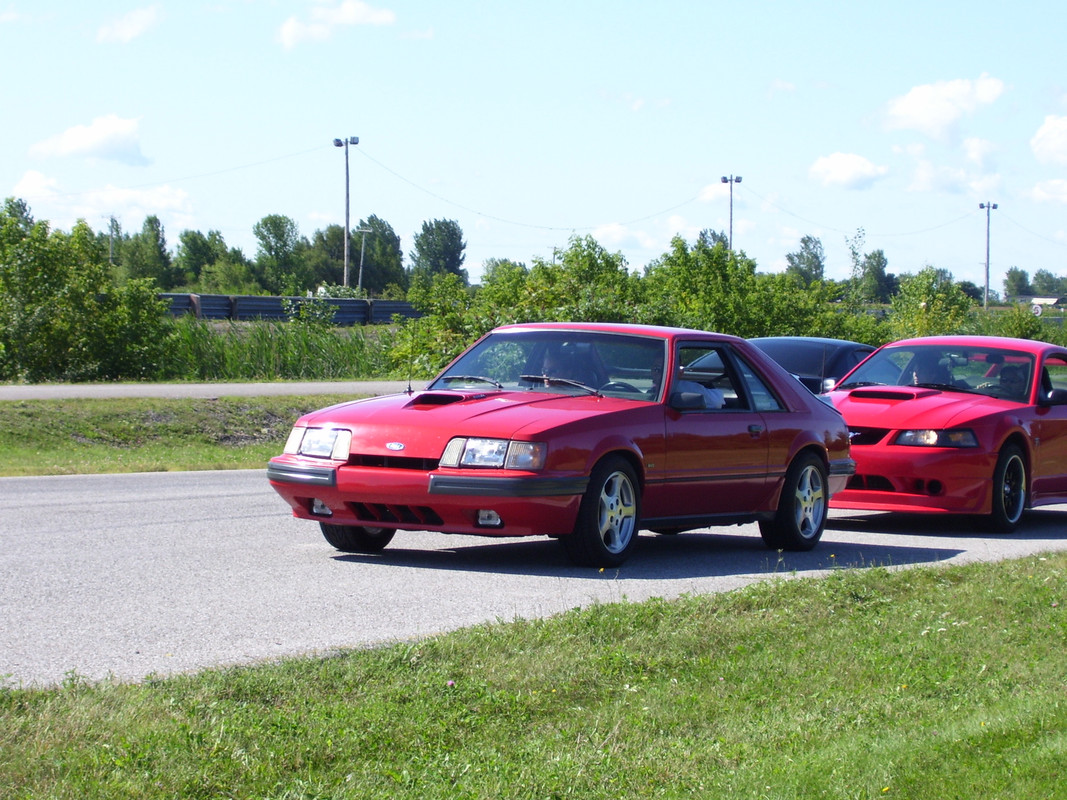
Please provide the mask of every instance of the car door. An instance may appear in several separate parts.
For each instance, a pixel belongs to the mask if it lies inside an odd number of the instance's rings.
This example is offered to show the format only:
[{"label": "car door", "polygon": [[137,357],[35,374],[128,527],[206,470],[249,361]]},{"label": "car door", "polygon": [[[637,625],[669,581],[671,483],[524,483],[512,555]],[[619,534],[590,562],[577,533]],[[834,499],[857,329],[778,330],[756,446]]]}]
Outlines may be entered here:
[{"label": "car door", "polygon": [[[1031,493],[1034,501],[1050,497],[1067,497],[1067,405],[1043,405],[1039,403],[1035,410],[1030,432],[1035,443]],[[1067,390],[1067,356],[1056,356],[1048,357],[1038,375],[1038,387],[1039,397],[1048,393],[1049,389]]]},{"label": "car door", "polygon": [[665,431],[664,491],[660,494],[666,502],[663,510],[646,509],[647,515],[680,517],[745,514],[763,506],[768,490],[768,439],[765,419],[756,406],[759,401],[745,383],[726,343],[683,343],[679,345],[674,362],[677,366],[669,384]]}]

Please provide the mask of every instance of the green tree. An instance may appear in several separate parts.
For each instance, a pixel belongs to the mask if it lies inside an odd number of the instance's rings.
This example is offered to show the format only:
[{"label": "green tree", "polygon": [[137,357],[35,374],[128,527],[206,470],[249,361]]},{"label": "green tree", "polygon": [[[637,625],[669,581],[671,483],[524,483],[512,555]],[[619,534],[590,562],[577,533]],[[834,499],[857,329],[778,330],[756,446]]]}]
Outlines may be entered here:
[{"label": "green tree", "polygon": [[1005,277],[1004,286],[1005,298],[1008,299],[1015,297],[1026,297],[1034,295],[1034,291],[1031,286],[1028,273],[1024,270],[1013,266],[1008,269]]},{"label": "green tree", "polygon": [[167,245],[163,226],[158,217],[151,215],[146,218],[140,233],[132,235],[122,244],[122,274],[126,280],[148,279],[153,280],[161,291],[168,291],[182,282],[182,276],[174,267]]},{"label": "green tree", "polygon": [[468,284],[467,272],[463,267],[466,246],[461,229],[457,222],[450,220],[435,220],[431,222],[424,222],[420,233],[415,235],[412,271],[412,277],[418,274],[431,275],[442,273],[450,273],[459,277],[464,285]]},{"label": "green tree", "polygon": [[1044,296],[1059,296],[1065,293],[1065,280],[1054,275],[1051,271],[1044,269],[1040,269],[1035,272],[1031,283],[1033,294]]},{"label": "green tree", "polygon": [[787,267],[786,273],[796,276],[800,281],[802,286],[810,286],[813,282],[823,280],[825,268],[825,257],[822,243],[818,238],[806,235],[801,239],[799,251],[786,254]]},{"label": "green tree", "polygon": [[298,295],[313,287],[313,279],[303,256],[307,249],[294,220],[282,215],[268,215],[254,225],[253,232],[259,244],[253,272],[258,282],[267,292],[277,295]]},{"label": "green tree", "polygon": [[197,230],[186,229],[179,234],[179,241],[175,250],[174,267],[182,276],[183,281],[187,286],[199,282],[205,269],[230,256],[230,252],[221,233],[213,229],[206,235]]},{"label": "green tree", "polygon": [[901,278],[899,292],[892,298],[890,314],[887,323],[891,337],[895,339],[962,332],[968,326],[975,303],[956,285],[947,271],[928,266],[915,275],[906,275]]},{"label": "green tree", "polygon": [[117,288],[107,260],[106,240],[102,240],[81,220],[70,233],[52,232],[46,222],[34,222],[24,203],[8,200],[0,214],[0,378],[33,381],[56,380],[108,380],[149,377],[157,371],[165,348],[165,304],[156,299],[155,278],[134,278]]},{"label": "green tree", "polygon": [[703,233],[691,247],[680,235],[672,240],[670,251],[650,264],[645,273],[643,292],[646,302],[644,313],[645,321],[723,332],[746,337],[762,335],[767,329],[767,320],[761,305],[754,261],[740,253],[731,253],[727,245]]},{"label": "green tree", "polygon": [[408,286],[408,276],[403,267],[403,255],[400,238],[388,222],[374,214],[364,220],[360,220],[359,229],[367,229],[367,233],[359,235],[359,239],[353,242],[352,253],[362,253],[363,264],[362,287],[369,296],[378,296],[397,290],[406,290]]}]

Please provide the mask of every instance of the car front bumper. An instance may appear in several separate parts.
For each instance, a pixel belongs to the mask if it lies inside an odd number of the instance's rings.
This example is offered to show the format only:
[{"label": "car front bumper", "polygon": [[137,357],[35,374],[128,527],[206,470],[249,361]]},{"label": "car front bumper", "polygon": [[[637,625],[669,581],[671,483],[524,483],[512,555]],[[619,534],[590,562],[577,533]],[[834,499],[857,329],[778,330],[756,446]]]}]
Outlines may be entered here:
[{"label": "car front bumper", "polygon": [[572,533],[588,476],[550,475],[487,469],[472,475],[470,470],[431,471],[359,467],[292,456],[278,456],[269,462],[266,473],[273,489],[291,506],[295,517],[340,525],[354,525],[494,536],[563,535]]},{"label": "car front bumper", "polygon": [[840,509],[934,513],[987,514],[991,511],[992,478],[996,457],[981,448],[923,448],[896,446],[880,447],[852,446],[852,454],[857,464],[856,473],[848,481],[846,488],[832,497],[830,507]]}]

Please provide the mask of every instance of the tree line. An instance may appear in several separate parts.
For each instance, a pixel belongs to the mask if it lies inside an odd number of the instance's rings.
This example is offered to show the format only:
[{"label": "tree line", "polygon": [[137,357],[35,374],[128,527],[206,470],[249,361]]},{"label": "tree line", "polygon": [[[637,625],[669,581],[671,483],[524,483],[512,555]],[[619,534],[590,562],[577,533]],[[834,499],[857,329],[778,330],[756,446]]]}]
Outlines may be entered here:
[{"label": "tree line", "polygon": [[[502,323],[533,321],[605,321],[647,323],[718,331],[745,337],[772,335],[817,335],[878,344],[907,336],[962,332],[997,334],[1059,341],[1063,330],[1015,305],[983,314],[979,289],[929,265],[912,274],[892,275],[883,251],[865,252],[863,229],[848,239],[852,273],[844,281],[827,280],[821,241],[806,235],[782,273],[761,273],[754,259],[731,249],[724,234],[706,229],[693,242],[675,236],[666,252],[638,271],[589,236],[572,238],[549,259],[534,257],[530,264],[504,259],[488,259],[479,285],[471,286],[464,265],[465,244],[459,224],[445,219],[424,223],[405,269],[399,238],[385,220],[372,216],[358,224],[368,230],[363,262],[363,292],[408,301],[425,316],[417,321],[398,320],[385,331],[333,330],[328,298],[352,295],[341,286],[344,234],[337,225],[303,238],[290,218],[265,216],[253,229],[260,247],[252,260],[225,244],[221,234],[183,231],[172,257],[157,218],[148,217],[140,233],[95,232],[82,220],[66,233],[34,219],[24,201],[8,198],[0,212],[0,381],[191,380],[399,377],[429,377],[476,337]],[[191,318],[170,319],[157,292],[265,293],[302,297],[319,288],[314,297],[294,303],[289,323],[261,323],[253,336],[247,327],[222,327]],[[358,255],[362,232],[350,244],[350,252]]]},{"label": "tree line", "polygon": [[413,277],[422,272],[450,271],[467,280],[463,266],[465,245],[459,225],[451,220],[426,221],[415,238],[410,267],[405,270],[401,239],[387,221],[373,214],[349,230],[349,281],[345,283],[345,231],[340,225],[332,225],[303,237],[294,219],[274,213],[263,218],[252,226],[258,249],[250,258],[239,248],[229,247],[220,231],[182,230],[172,254],[158,216],[147,216],[139,233],[125,233],[114,219],[96,238],[107,245],[108,261],[119,283],[141,279],[153,279],[161,291],[218,294],[302,295],[323,286],[351,289],[343,294],[402,300]]}]

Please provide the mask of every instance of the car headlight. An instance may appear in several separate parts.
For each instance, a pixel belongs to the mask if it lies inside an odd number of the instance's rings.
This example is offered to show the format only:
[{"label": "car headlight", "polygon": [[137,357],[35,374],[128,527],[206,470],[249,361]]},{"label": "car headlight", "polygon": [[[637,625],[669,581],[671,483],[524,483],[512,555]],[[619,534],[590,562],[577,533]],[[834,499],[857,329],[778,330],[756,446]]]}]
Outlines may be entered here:
[{"label": "car headlight", "polygon": [[320,458],[330,458],[336,460],[345,460],[349,459],[352,435],[351,431],[344,429],[314,428],[295,427],[290,433],[284,449],[284,453],[301,455]]},{"label": "car headlight", "polygon": [[958,448],[978,447],[978,442],[974,432],[968,429],[941,430],[935,429],[902,430],[895,439],[895,444],[907,446]]},{"label": "car headlight", "polygon": [[449,467],[498,468],[531,471],[543,469],[548,447],[543,443],[538,443],[498,439],[460,437],[452,439],[448,444],[440,461],[440,466]]}]

